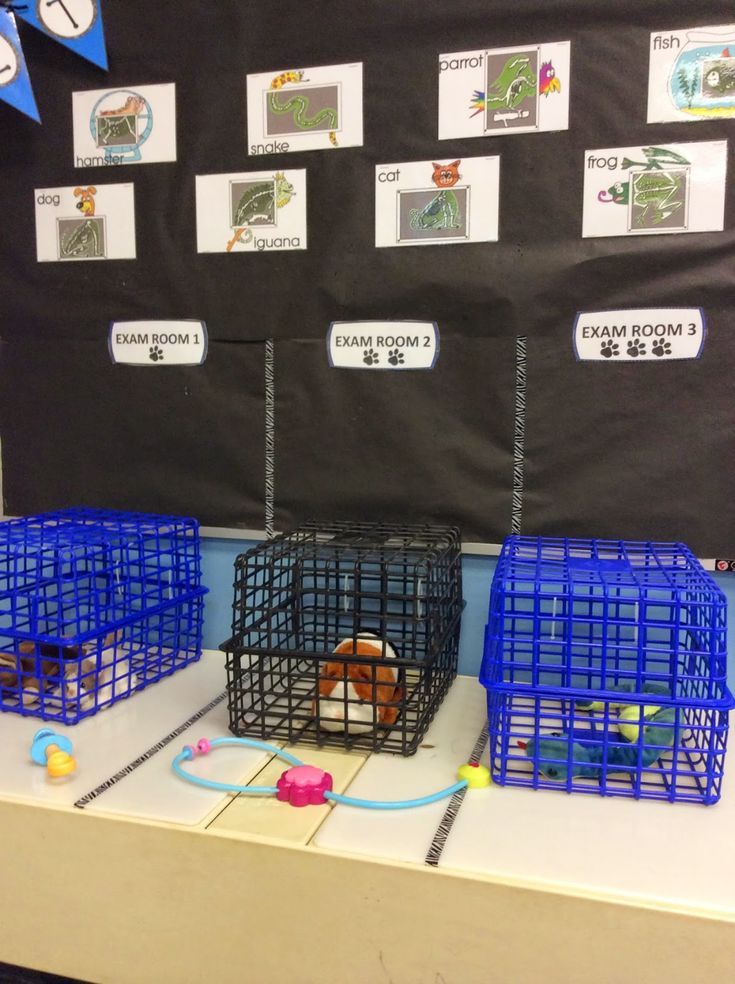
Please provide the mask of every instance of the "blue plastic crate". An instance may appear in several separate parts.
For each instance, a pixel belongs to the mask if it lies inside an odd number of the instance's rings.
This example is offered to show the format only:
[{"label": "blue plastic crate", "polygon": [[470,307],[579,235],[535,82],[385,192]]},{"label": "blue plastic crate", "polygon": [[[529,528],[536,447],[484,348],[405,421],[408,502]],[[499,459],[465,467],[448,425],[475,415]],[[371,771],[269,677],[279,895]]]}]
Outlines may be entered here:
[{"label": "blue plastic crate", "polygon": [[734,700],[726,685],[726,597],[684,544],[599,540],[581,540],[511,536],[505,541],[493,579],[480,680],[488,691],[491,773],[499,784],[713,804],[719,797],[726,749],[728,714]]},{"label": "blue plastic crate", "polygon": [[198,523],[194,519],[88,509],[72,509],[0,522],[0,709],[71,725],[199,659],[201,652],[203,601]]}]

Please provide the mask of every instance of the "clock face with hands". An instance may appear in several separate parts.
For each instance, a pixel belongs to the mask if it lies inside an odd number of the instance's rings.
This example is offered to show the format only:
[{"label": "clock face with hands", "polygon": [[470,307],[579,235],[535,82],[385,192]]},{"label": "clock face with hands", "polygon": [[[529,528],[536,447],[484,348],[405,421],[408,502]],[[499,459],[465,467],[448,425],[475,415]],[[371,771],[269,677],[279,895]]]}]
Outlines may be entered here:
[{"label": "clock face with hands", "polygon": [[97,18],[97,0],[37,0],[36,9],[39,22],[50,33],[58,37],[66,39],[72,39],[80,37],[88,32],[94,24]]},{"label": "clock face with hands", "polygon": [[0,34],[0,88],[9,85],[17,78],[20,68],[21,60],[15,47],[10,40],[4,34]]}]

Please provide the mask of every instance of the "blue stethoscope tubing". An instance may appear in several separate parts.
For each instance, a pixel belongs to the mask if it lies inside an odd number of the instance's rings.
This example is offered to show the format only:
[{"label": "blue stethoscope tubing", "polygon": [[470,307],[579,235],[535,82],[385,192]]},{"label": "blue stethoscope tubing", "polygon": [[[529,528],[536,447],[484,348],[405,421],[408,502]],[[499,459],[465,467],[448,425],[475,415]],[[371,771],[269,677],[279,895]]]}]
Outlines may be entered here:
[{"label": "blue stethoscope tubing", "polygon": [[[419,798],[391,801],[381,801],[351,797],[329,791],[324,792],[324,799],[340,804],[360,808],[382,810],[398,810],[425,806],[451,796],[455,793],[467,787],[467,781],[463,779],[439,791]],[[220,791],[250,794],[275,795],[279,790],[274,786],[247,786],[218,782],[193,775],[182,768],[182,763],[193,759],[193,754],[189,748],[184,748],[173,760],[172,766],[175,773],[184,780],[204,788]],[[245,738],[225,737],[213,739],[209,742],[210,748],[226,745],[240,745],[266,751],[294,766],[301,766],[305,763],[282,749],[263,741]]]}]

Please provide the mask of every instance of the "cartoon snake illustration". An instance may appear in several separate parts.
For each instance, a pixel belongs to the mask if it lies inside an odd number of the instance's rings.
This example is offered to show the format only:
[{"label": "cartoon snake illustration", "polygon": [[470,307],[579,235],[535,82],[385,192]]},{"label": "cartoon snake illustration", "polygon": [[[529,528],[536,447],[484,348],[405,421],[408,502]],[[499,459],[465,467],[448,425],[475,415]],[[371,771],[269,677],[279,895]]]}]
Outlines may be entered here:
[{"label": "cartoon snake illustration", "polygon": [[[300,93],[295,94],[284,102],[280,100],[278,92],[286,83],[297,83],[303,80],[304,71],[290,71],[282,73],[272,80],[270,90],[268,94],[269,107],[276,114],[285,114],[293,112],[293,120],[298,129],[312,129],[326,121],[332,128],[336,128],[338,121],[336,108],[324,107],[312,116],[306,115],[310,102],[309,98]],[[331,129],[329,133],[329,139],[333,146],[337,146],[336,133]]]}]

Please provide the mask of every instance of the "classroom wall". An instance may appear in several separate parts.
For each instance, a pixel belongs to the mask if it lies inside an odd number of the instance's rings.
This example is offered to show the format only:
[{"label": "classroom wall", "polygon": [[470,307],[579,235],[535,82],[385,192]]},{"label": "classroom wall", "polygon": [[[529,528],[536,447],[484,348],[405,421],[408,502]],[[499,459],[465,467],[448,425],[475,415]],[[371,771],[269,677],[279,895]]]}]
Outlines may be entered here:
[{"label": "classroom wall", "polygon": [[[203,580],[210,590],[205,602],[204,648],[215,649],[230,636],[231,608],[233,596],[234,563],[238,554],[255,545],[252,541],[207,538],[203,540],[202,551]],[[459,657],[459,674],[478,675],[482,656],[483,640],[490,586],[497,560],[493,556],[463,555],[463,595],[466,605],[463,615]],[[728,600],[728,628],[730,641],[735,637],[735,574],[712,574]],[[735,683],[735,658],[729,666],[729,682],[731,689]]]}]

